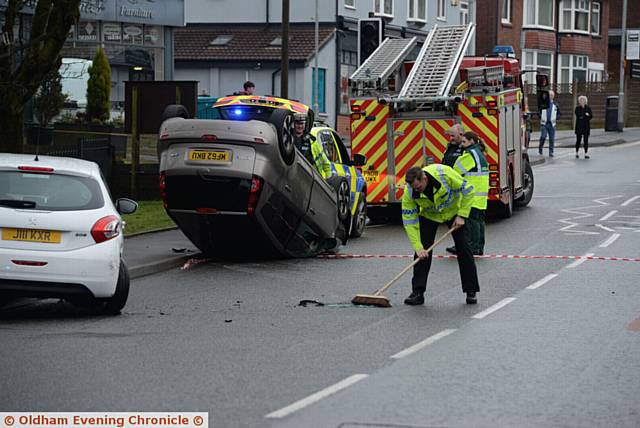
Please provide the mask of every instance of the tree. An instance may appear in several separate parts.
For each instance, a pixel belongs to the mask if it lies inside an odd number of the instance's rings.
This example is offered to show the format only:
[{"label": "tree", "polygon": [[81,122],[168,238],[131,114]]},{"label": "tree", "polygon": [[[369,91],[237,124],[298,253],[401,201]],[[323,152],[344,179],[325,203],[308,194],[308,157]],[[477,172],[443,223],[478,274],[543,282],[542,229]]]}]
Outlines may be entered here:
[{"label": "tree", "polygon": [[34,98],[34,105],[36,112],[36,116],[42,127],[47,127],[53,118],[59,114],[67,97],[62,91],[61,76],[58,70],[54,70],[47,74]]},{"label": "tree", "polygon": [[91,121],[95,119],[102,121],[108,120],[110,116],[111,69],[109,63],[103,49],[100,46],[93,59],[92,66],[90,66],[88,71],[89,75],[89,79],[87,85],[87,119]]},{"label": "tree", "polygon": [[[61,63],[60,52],[67,37],[71,25],[79,19],[81,0],[7,0],[4,9],[4,26],[0,29],[3,37],[9,43],[0,43],[0,151],[21,153],[23,149],[23,122],[24,106],[34,95],[47,74],[53,70],[59,70]],[[19,18],[23,7],[33,8],[30,38],[23,44],[14,39],[13,29]]]}]

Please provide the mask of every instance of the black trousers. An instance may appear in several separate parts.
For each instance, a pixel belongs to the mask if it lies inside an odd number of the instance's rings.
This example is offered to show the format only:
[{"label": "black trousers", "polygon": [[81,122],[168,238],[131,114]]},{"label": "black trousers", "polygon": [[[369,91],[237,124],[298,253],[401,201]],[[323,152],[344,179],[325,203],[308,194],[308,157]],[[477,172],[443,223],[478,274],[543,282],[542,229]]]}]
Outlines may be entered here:
[{"label": "black trousers", "polygon": [[[474,257],[467,241],[466,236],[466,225],[456,230],[452,234],[457,251],[457,257],[462,285],[463,293],[479,291],[479,285]],[[427,257],[413,267],[412,292],[423,293],[426,291],[427,280],[431,265],[432,257],[432,251]],[[437,230],[441,224],[420,216],[419,220],[421,240],[422,244],[425,249],[429,248],[434,243]],[[451,228],[453,219],[445,223]],[[418,257],[414,254],[414,260]]]},{"label": "black trousers", "polygon": [[587,153],[588,151],[588,143],[589,135],[587,134],[576,134],[576,143],[575,148],[576,152],[578,152],[580,148],[582,138],[584,138],[584,152]]}]

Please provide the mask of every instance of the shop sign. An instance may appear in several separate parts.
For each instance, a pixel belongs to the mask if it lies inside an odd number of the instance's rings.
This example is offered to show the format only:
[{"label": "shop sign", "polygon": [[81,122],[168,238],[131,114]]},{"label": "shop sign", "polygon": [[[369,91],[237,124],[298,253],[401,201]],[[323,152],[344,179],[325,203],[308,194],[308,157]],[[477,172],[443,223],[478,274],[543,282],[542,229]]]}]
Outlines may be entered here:
[{"label": "shop sign", "polygon": [[140,45],[143,43],[143,29],[142,25],[128,24],[123,25],[123,42],[126,43]]},{"label": "shop sign", "polygon": [[102,37],[103,41],[108,42],[122,42],[122,36],[121,27],[119,23],[102,23]]},{"label": "shop sign", "polygon": [[95,21],[81,21],[78,23],[77,34],[77,40],[80,41],[87,42],[98,41],[98,23]]}]

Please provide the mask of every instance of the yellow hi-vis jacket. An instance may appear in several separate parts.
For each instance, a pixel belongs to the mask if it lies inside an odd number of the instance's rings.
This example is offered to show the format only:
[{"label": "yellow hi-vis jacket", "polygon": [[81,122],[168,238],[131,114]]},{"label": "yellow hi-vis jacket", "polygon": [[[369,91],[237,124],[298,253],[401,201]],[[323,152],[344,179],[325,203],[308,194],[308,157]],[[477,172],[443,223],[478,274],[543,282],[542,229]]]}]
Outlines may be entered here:
[{"label": "yellow hi-vis jacket", "polygon": [[313,136],[311,139],[311,152],[313,159],[313,163],[316,168],[320,173],[322,177],[326,179],[332,175],[331,164],[320,142]]},{"label": "yellow hi-vis jacket", "polygon": [[465,178],[473,187],[475,191],[472,207],[481,210],[486,210],[489,186],[489,174],[488,163],[478,144],[474,144],[465,148],[462,155],[458,157],[453,167],[455,171]]},{"label": "yellow hi-vis jacket", "polygon": [[474,191],[473,187],[459,174],[449,166],[438,164],[424,166],[423,171],[429,175],[429,180],[436,180],[440,185],[438,189],[434,188],[433,201],[423,194],[413,190],[408,182],[405,187],[402,199],[402,214],[403,224],[408,237],[415,251],[424,249],[420,238],[419,215],[428,219],[440,223],[446,222],[457,216],[468,218],[472,206]]}]

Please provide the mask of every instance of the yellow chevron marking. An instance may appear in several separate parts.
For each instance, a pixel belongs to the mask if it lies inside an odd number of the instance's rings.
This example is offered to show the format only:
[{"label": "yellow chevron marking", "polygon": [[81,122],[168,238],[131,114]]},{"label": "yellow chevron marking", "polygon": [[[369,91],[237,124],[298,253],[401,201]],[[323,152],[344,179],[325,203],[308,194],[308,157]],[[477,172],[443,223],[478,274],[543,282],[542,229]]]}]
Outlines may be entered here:
[{"label": "yellow chevron marking", "polygon": [[385,151],[387,149],[386,132],[386,127],[383,127],[377,134],[371,135],[369,140],[365,142],[359,143],[357,150],[360,153],[364,155],[369,151],[377,144],[383,139],[382,147]]}]

